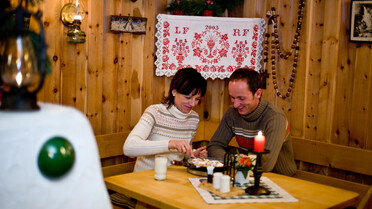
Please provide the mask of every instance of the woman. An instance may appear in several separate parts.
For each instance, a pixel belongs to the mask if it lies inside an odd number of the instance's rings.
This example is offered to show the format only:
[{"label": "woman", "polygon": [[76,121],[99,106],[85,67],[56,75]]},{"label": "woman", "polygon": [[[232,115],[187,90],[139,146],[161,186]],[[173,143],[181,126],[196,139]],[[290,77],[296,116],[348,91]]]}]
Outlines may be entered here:
[{"label": "woman", "polygon": [[169,163],[173,160],[181,161],[185,156],[196,157],[207,157],[206,146],[193,151],[190,144],[197,130],[199,122],[199,115],[192,109],[200,102],[200,98],[205,95],[207,82],[194,68],[185,68],[179,70],[172,79],[167,97],[163,96],[162,104],[158,104],[152,105],[147,108],[134,128],[129,135],[124,145],[124,154],[130,157],[137,157],[134,172],[138,171],[154,169],[154,160],[156,154],[167,153]]}]

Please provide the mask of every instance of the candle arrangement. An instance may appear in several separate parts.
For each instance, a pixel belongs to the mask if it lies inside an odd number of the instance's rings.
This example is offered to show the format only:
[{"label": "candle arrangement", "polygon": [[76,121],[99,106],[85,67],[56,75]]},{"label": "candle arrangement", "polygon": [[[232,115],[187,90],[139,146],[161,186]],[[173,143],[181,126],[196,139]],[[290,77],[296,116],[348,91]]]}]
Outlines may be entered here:
[{"label": "candle arrangement", "polygon": [[[253,195],[266,195],[270,194],[270,191],[264,187],[260,185],[260,179],[262,175],[263,171],[262,164],[262,155],[266,154],[270,152],[269,150],[265,150],[265,137],[260,130],[254,138],[254,144],[253,149],[242,149],[247,151],[247,155],[250,152],[257,155],[256,162],[254,166],[253,172],[254,176],[254,185],[246,188],[244,192]],[[221,173],[213,173],[213,185],[214,189],[218,189],[221,190],[222,182],[222,176],[225,176],[224,181],[225,185],[221,192],[227,192],[226,186],[228,181],[229,186],[231,183],[234,187],[235,182],[236,166],[237,160],[239,160],[239,156],[227,152],[224,157],[224,175]],[[226,180],[228,176],[230,180],[226,181]]]},{"label": "candle arrangement", "polygon": [[269,195],[270,193],[270,191],[264,187],[262,186],[260,186],[260,179],[262,175],[263,171],[262,166],[262,155],[265,154],[269,153],[269,150],[265,150],[262,152],[252,152],[257,155],[256,162],[253,172],[254,174],[254,186],[247,187],[245,191],[251,195]]},{"label": "candle arrangement", "polygon": [[254,137],[254,146],[253,153],[256,154],[256,163],[253,171],[254,175],[254,186],[247,187],[245,191],[251,195],[266,195],[270,194],[270,191],[264,187],[260,185],[260,179],[262,175],[263,171],[262,166],[262,155],[270,152],[269,150],[265,150],[264,148],[265,140],[265,136],[263,136],[261,131],[259,131],[257,136]]}]

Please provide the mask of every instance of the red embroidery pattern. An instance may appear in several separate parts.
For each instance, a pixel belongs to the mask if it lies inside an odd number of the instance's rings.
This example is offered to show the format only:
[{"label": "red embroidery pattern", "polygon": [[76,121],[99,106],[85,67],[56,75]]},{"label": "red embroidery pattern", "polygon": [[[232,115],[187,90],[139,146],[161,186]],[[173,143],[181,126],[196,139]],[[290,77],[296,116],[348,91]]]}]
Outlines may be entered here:
[{"label": "red embroidery pattern", "polygon": [[175,43],[172,47],[173,56],[175,56],[179,64],[181,64],[185,58],[186,56],[187,58],[189,51],[190,53],[189,46],[187,44],[187,40],[185,39],[186,40],[177,39],[176,37],[175,42]]},{"label": "red embroidery pattern", "polygon": [[193,49],[194,54],[192,55],[197,57],[203,62],[201,63],[211,64],[213,65],[218,63],[219,59],[220,61],[222,57],[227,57],[227,53],[229,48],[228,38],[227,34],[222,35],[219,31],[206,29],[206,30],[201,33],[202,34],[195,33],[194,38],[193,42],[192,40],[191,46]]},{"label": "red embroidery pattern", "polygon": [[253,31],[252,40],[253,40],[252,47],[251,57],[252,56],[250,63],[251,61],[252,66],[250,66],[250,68],[255,69],[256,60],[257,44],[258,36],[259,26],[257,25],[255,25],[253,29]]},{"label": "red embroidery pattern", "polygon": [[237,63],[238,66],[241,66],[244,61],[244,59],[248,57],[249,53],[249,47],[245,45],[247,45],[247,41],[245,39],[244,43],[241,41],[236,40],[235,42],[235,46],[232,49],[232,53],[233,57]]},{"label": "red embroidery pattern", "polygon": [[162,49],[163,51],[163,55],[162,62],[163,60],[162,69],[164,70],[169,69],[169,55],[168,57],[169,51],[169,45],[170,41],[168,37],[170,36],[170,30],[169,32],[170,26],[169,24],[166,20],[163,25],[164,28],[163,33],[163,45]]}]

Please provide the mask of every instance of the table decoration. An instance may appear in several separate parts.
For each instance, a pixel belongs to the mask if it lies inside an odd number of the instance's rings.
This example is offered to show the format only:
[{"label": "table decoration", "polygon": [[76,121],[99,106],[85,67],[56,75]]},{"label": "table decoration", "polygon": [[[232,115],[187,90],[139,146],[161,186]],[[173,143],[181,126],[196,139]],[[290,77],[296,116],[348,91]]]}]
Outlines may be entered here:
[{"label": "table decoration", "polygon": [[232,196],[231,197],[230,193],[235,191],[244,190],[253,184],[251,180],[250,183],[242,185],[238,184],[235,184],[234,187],[231,187],[231,192],[224,195],[223,194],[219,194],[215,191],[209,190],[205,184],[207,184],[205,179],[195,178],[189,178],[190,182],[198,192],[207,204],[216,204],[239,203],[253,203],[276,202],[298,202],[298,200],[291,195],[276,184],[266,177],[262,177],[260,180],[260,184],[266,188],[270,191],[270,195],[250,195],[249,193],[239,194]]},{"label": "table decoration", "polygon": [[213,174],[213,188],[218,190],[219,188],[220,190],[220,180],[223,174],[219,172],[217,172]]},{"label": "table decoration", "polygon": [[261,185],[260,184],[260,179],[262,175],[263,171],[262,164],[262,155],[270,152],[269,150],[265,150],[262,152],[252,152],[257,155],[256,162],[253,172],[254,174],[254,185],[247,188],[246,187],[246,192],[252,195],[268,195],[272,192],[265,187]]},{"label": "table decoration", "polygon": [[245,190],[241,188],[232,186],[230,186],[230,191],[226,193],[221,193],[220,190],[213,187],[213,184],[211,184],[207,182],[201,180],[201,181],[198,187],[199,187],[212,193],[221,197],[231,197],[240,195],[244,195],[245,194]]},{"label": "table decoration", "polygon": [[259,71],[261,67],[261,56],[264,28],[263,30],[264,19],[260,18],[234,18],[212,17],[188,16],[158,14],[157,16],[156,33],[156,59],[155,63],[156,67],[156,76],[173,76],[179,68],[192,67],[198,70],[205,79],[210,78],[214,79],[217,78],[223,79],[229,77],[234,70],[241,67],[251,68]]},{"label": "table decoration", "polygon": [[208,166],[207,169],[207,175],[208,183],[212,183],[213,181],[213,174],[214,166]]},{"label": "table decoration", "polygon": [[244,154],[239,153],[239,151],[237,151],[237,153],[235,156],[235,167],[236,169],[235,182],[240,184],[244,184],[249,182],[249,170],[250,172],[253,168],[253,161],[255,161],[255,158]]},{"label": "table decoration", "polygon": [[220,184],[220,193],[226,193],[230,192],[231,183],[230,180],[231,177],[227,175],[223,175],[222,177],[221,175]]}]

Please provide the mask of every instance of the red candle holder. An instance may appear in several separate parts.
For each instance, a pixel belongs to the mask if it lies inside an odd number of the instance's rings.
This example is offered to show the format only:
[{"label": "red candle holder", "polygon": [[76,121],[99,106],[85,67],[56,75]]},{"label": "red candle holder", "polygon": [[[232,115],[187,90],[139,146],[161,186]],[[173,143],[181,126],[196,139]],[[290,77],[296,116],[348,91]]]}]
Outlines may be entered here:
[{"label": "red candle holder", "polygon": [[251,195],[269,195],[271,192],[266,188],[262,186],[260,186],[260,179],[262,175],[263,171],[262,166],[262,155],[270,152],[269,150],[265,150],[262,152],[251,152],[255,154],[256,154],[257,158],[256,159],[256,163],[253,171],[254,175],[254,186],[247,187],[245,190],[245,192]]}]

